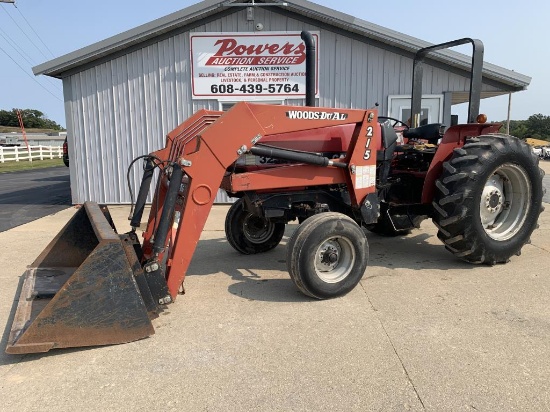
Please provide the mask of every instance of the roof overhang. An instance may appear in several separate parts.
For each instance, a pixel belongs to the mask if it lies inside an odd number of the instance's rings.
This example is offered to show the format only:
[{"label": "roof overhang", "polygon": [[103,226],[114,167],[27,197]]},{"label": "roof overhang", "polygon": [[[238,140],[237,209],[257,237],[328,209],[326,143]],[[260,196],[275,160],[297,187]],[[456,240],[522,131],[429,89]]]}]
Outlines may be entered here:
[{"label": "roof overhang", "polygon": [[[205,18],[230,10],[232,5],[246,3],[241,0],[206,0],[161,18],[39,65],[32,68],[35,75],[42,74],[62,79],[63,74],[125,49],[172,31],[179,30]],[[433,44],[398,32],[306,0],[254,0],[255,6],[261,6],[266,3],[276,11],[280,9],[315,20],[340,29],[413,54],[419,49]],[[511,91],[525,90],[531,81],[531,77],[485,62],[483,69],[483,77],[500,83],[505,90],[493,93],[505,94]],[[429,59],[457,69],[469,71],[471,58],[461,53],[448,49],[431,54]],[[481,97],[491,97],[486,95]]]}]

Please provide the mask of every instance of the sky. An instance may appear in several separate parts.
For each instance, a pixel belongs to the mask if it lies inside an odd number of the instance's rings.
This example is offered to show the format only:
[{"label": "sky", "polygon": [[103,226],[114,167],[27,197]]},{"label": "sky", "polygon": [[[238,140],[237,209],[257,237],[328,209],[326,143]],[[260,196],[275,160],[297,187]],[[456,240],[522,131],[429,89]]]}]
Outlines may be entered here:
[{"label": "sky", "polygon": [[[527,90],[512,94],[511,120],[524,120],[533,114],[550,115],[550,105],[547,98],[550,94],[550,61],[547,36],[550,14],[550,0],[463,0],[455,2],[436,0],[386,0],[382,2],[372,2],[364,0],[315,0],[316,3],[399,32],[433,43],[440,43],[464,37],[480,38],[485,46],[485,61],[516,71],[533,78]],[[32,74],[32,67],[182,9],[199,2],[195,0],[164,0],[160,1],[126,0],[97,0],[85,2],[70,0],[52,0],[46,1],[16,0],[17,7],[0,1],[0,111],[15,108],[40,110],[50,119],[65,127],[65,116],[61,80]],[[481,112],[487,114],[490,121],[506,120],[508,110],[508,96],[481,100]],[[460,107],[452,111],[461,114],[467,109]]]}]

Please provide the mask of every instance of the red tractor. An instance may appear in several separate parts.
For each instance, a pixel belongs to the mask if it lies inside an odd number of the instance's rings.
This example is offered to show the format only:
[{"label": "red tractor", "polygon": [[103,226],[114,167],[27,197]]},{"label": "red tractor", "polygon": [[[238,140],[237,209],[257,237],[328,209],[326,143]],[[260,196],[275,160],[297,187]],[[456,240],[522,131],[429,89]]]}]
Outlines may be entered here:
[{"label": "red tractor", "polygon": [[[399,235],[419,226],[421,221],[430,217],[438,228],[438,236],[450,252],[469,263],[504,264],[528,242],[542,208],[542,171],[529,146],[514,137],[497,133],[501,125],[485,123],[479,111],[483,46],[478,40],[464,39],[419,50],[415,57],[412,104],[412,127],[396,119],[378,116],[377,109],[355,110],[312,107],[312,76],[308,76],[307,108],[239,103],[226,113],[202,110],[168,134],[165,148],[145,156],[145,171],[131,220],[132,232],[118,235],[106,208],[88,201],[28,269],[7,349],[9,353],[39,352],[61,347],[98,345],[127,342],[154,334],[151,319],[177,296],[219,187],[238,200],[230,208],[224,225],[228,243],[242,255],[266,252],[279,245],[288,222],[298,220],[300,224],[287,243],[287,266],[291,278],[302,293],[318,299],[337,297],[354,289],[366,271],[369,247],[364,228],[385,235]],[[474,45],[468,123],[449,127],[438,124],[419,125],[423,58],[430,52],[468,42]],[[157,168],[159,175],[143,244],[137,235],[151,181]],[[309,74],[314,46],[310,34],[302,33],[307,46]]]}]

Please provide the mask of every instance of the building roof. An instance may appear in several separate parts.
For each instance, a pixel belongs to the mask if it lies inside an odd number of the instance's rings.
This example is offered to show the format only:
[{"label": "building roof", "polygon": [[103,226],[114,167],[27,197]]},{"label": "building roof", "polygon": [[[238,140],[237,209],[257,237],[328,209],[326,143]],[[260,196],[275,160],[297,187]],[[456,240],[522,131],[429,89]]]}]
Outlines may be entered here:
[{"label": "building roof", "polygon": [[[36,76],[42,74],[54,77],[61,78],[65,72],[76,70],[81,66],[86,65],[127,48],[149,40],[165,33],[183,28],[196,21],[228,10],[228,6],[243,5],[243,0],[205,0],[196,4],[132,29],[70,53],[34,67],[33,71]],[[380,43],[412,53],[422,48],[433,44],[404,34],[306,0],[256,0],[255,3],[280,4],[280,8],[286,11],[312,19],[360,36],[366,37]],[[525,90],[531,81],[530,77],[484,61],[483,76],[503,84],[503,88],[515,91]],[[471,57],[448,49],[434,53],[431,58],[449,66],[465,70],[469,70],[471,63]]]},{"label": "building roof", "polygon": [[[39,140],[64,140],[67,134],[65,131],[61,133],[25,133],[26,139]],[[0,133],[0,138],[15,137],[19,139],[23,139],[23,134],[20,132],[12,132],[8,133]]]}]

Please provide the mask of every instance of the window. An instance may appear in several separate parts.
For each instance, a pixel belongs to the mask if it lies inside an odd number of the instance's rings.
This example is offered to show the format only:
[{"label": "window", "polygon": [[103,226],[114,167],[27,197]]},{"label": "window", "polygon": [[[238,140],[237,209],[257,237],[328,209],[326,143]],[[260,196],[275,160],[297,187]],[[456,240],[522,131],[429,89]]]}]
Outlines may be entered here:
[{"label": "window", "polygon": [[[441,123],[443,118],[443,95],[425,95],[422,97],[421,120],[428,123]],[[411,117],[411,100],[410,96],[394,95],[390,95],[388,98],[388,116],[398,119],[406,123]]]}]

